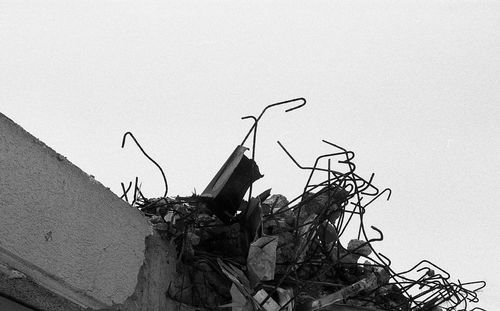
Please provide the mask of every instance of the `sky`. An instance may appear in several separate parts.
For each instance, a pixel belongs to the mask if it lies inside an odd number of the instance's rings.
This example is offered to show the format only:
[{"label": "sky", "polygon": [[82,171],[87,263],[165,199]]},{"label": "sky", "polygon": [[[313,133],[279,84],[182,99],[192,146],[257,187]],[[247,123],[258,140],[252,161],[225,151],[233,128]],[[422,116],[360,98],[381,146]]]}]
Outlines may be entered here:
[{"label": "sky", "polygon": [[395,270],[406,270],[424,258],[434,262],[452,274],[452,281],[485,280],[489,285],[481,293],[479,306],[493,311],[500,303],[500,246],[500,214],[498,205],[500,157],[500,2],[494,1],[228,1],[81,1],[0,1],[0,111],[121,196],[120,181],[126,184],[139,176],[145,196],[158,197],[164,193],[162,176],[130,140],[122,150],[121,135],[130,130],[149,154],[163,167],[168,180],[170,196],[200,194],[252,125],[240,117],[259,114],[266,105],[303,96],[308,103],[300,109],[285,114],[283,107],[270,109],[259,123],[256,160],[264,177],[254,184],[255,192],[269,188],[290,198],[300,194],[308,176],[291,162],[275,142],[281,141],[302,165],[312,165],[316,156],[333,150],[320,140],[326,139],[355,152],[358,173],[367,178],[375,172],[374,185],[392,188],[391,201],[381,200],[367,209],[366,222],[383,230],[385,239],[374,247],[392,259]]}]

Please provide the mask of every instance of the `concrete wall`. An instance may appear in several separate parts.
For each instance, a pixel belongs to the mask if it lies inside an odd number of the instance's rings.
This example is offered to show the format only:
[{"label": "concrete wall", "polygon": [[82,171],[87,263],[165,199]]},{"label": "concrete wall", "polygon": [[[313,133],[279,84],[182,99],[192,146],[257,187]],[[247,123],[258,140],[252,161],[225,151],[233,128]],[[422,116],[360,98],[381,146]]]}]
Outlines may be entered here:
[{"label": "concrete wall", "polygon": [[101,308],[123,303],[133,294],[137,284],[139,272],[145,258],[145,238],[151,234],[150,226],[138,210],[132,208],[101,184],[0,113],[0,264],[20,272],[38,284],[82,307]]}]

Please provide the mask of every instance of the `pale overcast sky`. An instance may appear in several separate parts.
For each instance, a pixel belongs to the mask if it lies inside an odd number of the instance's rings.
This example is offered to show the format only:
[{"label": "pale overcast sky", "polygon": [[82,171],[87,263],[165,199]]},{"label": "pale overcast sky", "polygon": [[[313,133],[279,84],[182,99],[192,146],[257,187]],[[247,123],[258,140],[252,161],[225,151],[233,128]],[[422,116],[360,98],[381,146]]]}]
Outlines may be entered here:
[{"label": "pale overcast sky", "polygon": [[500,157],[500,1],[100,1],[0,1],[0,111],[120,195],[120,181],[127,183],[139,175],[145,195],[154,197],[163,194],[162,177],[132,143],[121,149],[121,136],[130,129],[152,157],[164,167],[169,183],[169,195],[189,195],[193,191],[201,192],[250,127],[250,122],[239,117],[258,113],[268,104],[296,97],[306,97],[307,106],[287,114],[278,108],[265,115],[259,128],[257,162],[265,177],[254,184],[257,191],[269,188],[290,198],[299,194],[306,178],[281,151],[275,141],[280,139],[301,163],[311,165],[315,156],[332,150],[320,142],[324,138],[356,152],[358,172],[367,178],[375,171],[375,185],[393,188],[392,200],[368,208],[365,221],[384,230],[386,240],[374,246],[392,259],[395,270],[405,270],[424,258],[430,260],[451,272],[453,281],[487,280],[488,286],[480,296],[479,306],[493,311],[500,305],[499,236],[500,209],[498,205]]}]

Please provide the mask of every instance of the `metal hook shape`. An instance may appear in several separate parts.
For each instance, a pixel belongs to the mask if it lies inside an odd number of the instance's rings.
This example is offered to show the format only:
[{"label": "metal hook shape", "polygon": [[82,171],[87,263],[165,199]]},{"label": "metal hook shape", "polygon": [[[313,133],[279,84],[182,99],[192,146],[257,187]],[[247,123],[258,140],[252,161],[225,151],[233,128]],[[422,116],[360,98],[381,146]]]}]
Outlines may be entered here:
[{"label": "metal hook shape", "polygon": [[[280,141],[277,141],[278,144],[283,150],[290,158],[294,163],[295,165],[301,169],[306,170],[310,170],[315,171],[315,170],[327,172],[330,172],[336,176],[341,176],[346,174],[332,170],[325,169],[316,167],[305,167],[299,164],[296,160],[290,153],[283,145]],[[321,156],[319,157],[324,157],[333,155],[337,155],[335,154],[330,154],[328,155]]]},{"label": "metal hook shape", "polygon": [[257,127],[258,119],[254,116],[245,116],[241,118],[242,120],[246,119],[250,119],[254,120],[254,126],[253,124],[254,130],[252,146],[252,160],[255,160],[255,153],[257,134]]},{"label": "metal hook shape", "polygon": [[254,129],[267,109],[277,106],[286,104],[297,101],[302,101],[303,103],[294,107],[285,110],[285,112],[289,112],[298,109],[302,107],[306,104],[306,102],[305,98],[299,97],[301,98],[297,98],[272,104],[266,106],[260,114],[256,119],[253,126],[252,126],[240,145],[244,145],[247,139],[250,134]]},{"label": "metal hook shape", "polygon": [[147,154],[139,143],[131,132],[126,132],[123,137],[121,147],[124,148],[125,143],[127,135],[129,135],[134,141],[143,154],[145,156],[159,169],[162,175],[164,181],[165,187],[165,191],[163,197],[166,197],[168,192],[168,185],[166,177],[163,170],[159,164]]},{"label": "metal hook shape", "polygon": [[482,289],[486,287],[487,283],[484,281],[475,281],[471,282],[461,283],[461,286],[476,284],[481,284],[481,286],[472,290],[473,291],[477,291]]},{"label": "metal hook shape", "polygon": [[[254,116],[245,116],[241,118],[242,120],[247,119],[252,119],[254,122],[253,129],[254,127],[253,133],[252,150],[252,154],[251,158],[254,162],[255,160],[255,154],[257,135],[257,127],[258,119]],[[249,188],[248,195],[248,203],[249,205],[250,201],[252,194],[253,187],[253,183],[251,183]]]}]

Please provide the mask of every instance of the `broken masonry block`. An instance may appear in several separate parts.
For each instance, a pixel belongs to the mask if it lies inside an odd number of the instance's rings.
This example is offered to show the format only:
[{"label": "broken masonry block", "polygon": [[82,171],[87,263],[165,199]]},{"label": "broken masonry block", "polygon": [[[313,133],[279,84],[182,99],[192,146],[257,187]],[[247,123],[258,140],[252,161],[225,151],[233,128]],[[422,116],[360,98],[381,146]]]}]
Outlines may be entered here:
[{"label": "broken masonry block", "polygon": [[338,233],[336,228],[332,223],[325,221],[318,227],[318,236],[323,243],[325,244],[323,245],[329,245],[338,241]]},{"label": "broken masonry block", "polygon": [[294,309],[294,300],[293,289],[291,288],[286,289],[278,287],[277,290],[279,298],[279,303],[282,308],[283,311],[293,311]]},{"label": "broken masonry block", "polygon": [[230,292],[231,282],[219,272],[217,264],[209,260],[203,259],[196,259],[188,266],[189,273],[186,286],[188,287],[190,296],[186,297],[185,302],[198,306],[202,306],[211,309],[216,307],[230,299]]},{"label": "broken masonry block", "polygon": [[278,243],[278,236],[264,236],[251,243],[250,246],[247,261],[248,276],[252,285],[255,285],[261,281],[268,281],[274,279],[276,264],[276,251]]},{"label": "broken masonry block", "polygon": [[348,251],[358,255],[358,259],[361,255],[362,256],[366,257],[370,255],[372,251],[368,243],[362,240],[354,239],[353,239],[349,241],[347,248]]},{"label": "broken masonry block", "polygon": [[299,232],[298,236],[299,240],[297,244],[296,253],[297,264],[301,263],[303,262],[310,245],[309,241],[318,233],[312,229],[312,227],[315,221],[317,216],[316,214],[312,214],[303,222],[301,227],[299,228]]},{"label": "broken masonry block", "polygon": [[340,245],[340,249],[335,245],[330,253],[330,259],[336,262],[340,261],[342,263],[354,264],[358,262],[359,258],[362,256],[366,257],[370,255],[372,251],[368,243],[362,240],[353,239],[348,242],[347,250]]},{"label": "broken masonry block", "polygon": [[263,202],[263,206],[265,213],[266,214],[275,213],[278,211],[285,209],[289,203],[286,197],[280,194],[273,194]]},{"label": "broken masonry block", "polygon": [[264,289],[260,289],[254,296],[255,300],[260,304],[267,298],[268,299],[264,302],[263,307],[265,311],[279,311],[281,307],[273,298],[268,298],[268,294]]},{"label": "broken masonry block", "polygon": [[151,224],[155,224],[159,223],[164,222],[164,220],[161,216],[153,215],[149,220]]},{"label": "broken masonry block", "polygon": [[221,258],[217,258],[217,262],[223,274],[229,279],[242,295],[254,303],[255,298],[253,296],[253,290],[251,289],[250,282],[246,276],[243,271],[234,265],[228,262],[224,262]]},{"label": "broken masonry block", "polygon": [[287,267],[289,262],[293,262],[295,259],[295,242],[293,233],[289,232],[283,232],[278,235],[278,243],[276,257],[276,274],[282,274],[286,273]]},{"label": "broken masonry block", "polygon": [[[325,187],[316,193],[305,193],[302,201],[305,211],[309,214],[322,214],[325,209],[329,210],[334,211],[338,210],[341,205],[347,200],[349,193],[344,188],[337,186],[331,186],[329,187]],[[340,215],[340,211],[337,213],[333,213],[336,217],[330,221],[333,221]]]},{"label": "broken masonry block", "polygon": [[246,192],[253,182],[264,176],[260,174],[257,164],[252,160],[246,157],[244,153],[248,148],[239,145],[233,152],[200,196],[206,202],[208,206],[224,223],[228,224],[233,216],[235,215]]},{"label": "broken masonry block", "polygon": [[255,308],[256,310],[261,309],[265,311],[281,311],[279,310],[288,311],[292,311],[294,308],[294,304],[293,289],[286,289],[278,287],[276,291],[278,295],[278,301],[270,297],[268,297],[268,293],[263,289],[261,289],[255,293],[254,297],[256,302],[260,305],[265,299],[266,301],[262,306],[262,308]]},{"label": "broken masonry block", "polygon": [[294,230],[293,226],[287,224],[285,220],[276,217],[274,218],[269,218],[267,219],[262,223],[263,229],[264,234],[269,235],[278,235],[282,233],[283,232],[289,232]]},{"label": "broken masonry block", "polygon": [[227,307],[231,307],[233,311],[253,311],[254,309],[251,301],[245,298],[245,297],[240,291],[237,286],[233,283],[230,289],[231,297],[232,297],[232,301],[231,303],[219,306],[221,308]]},{"label": "broken masonry block", "polygon": [[200,238],[200,243],[196,246],[196,250],[203,252],[210,253],[217,256],[228,256],[239,262],[239,259],[244,262],[246,258],[249,244],[245,235],[242,234],[242,229],[240,224],[236,222],[230,225],[225,225],[218,219],[213,224],[195,232]]}]

